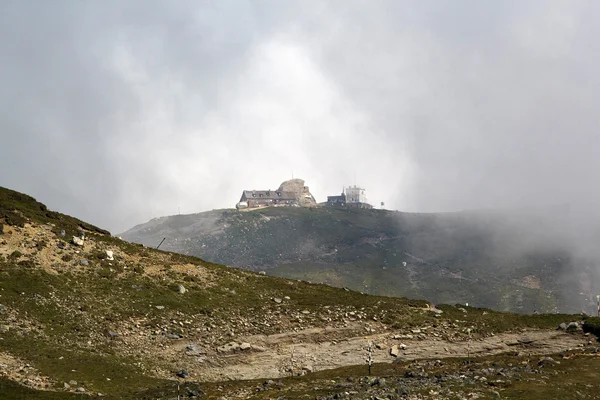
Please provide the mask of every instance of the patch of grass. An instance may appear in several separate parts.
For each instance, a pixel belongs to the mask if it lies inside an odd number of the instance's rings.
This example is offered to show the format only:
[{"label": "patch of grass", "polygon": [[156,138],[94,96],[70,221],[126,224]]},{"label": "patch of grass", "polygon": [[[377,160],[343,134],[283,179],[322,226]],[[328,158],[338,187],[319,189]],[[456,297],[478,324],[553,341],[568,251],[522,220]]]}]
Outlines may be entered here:
[{"label": "patch of grass", "polygon": [[586,317],[584,321],[583,328],[584,332],[588,332],[600,338],[600,318],[598,317]]},{"label": "patch of grass", "polygon": [[127,394],[131,394],[144,388],[157,386],[166,381],[146,376],[142,371],[134,367],[132,360],[115,356],[95,354],[91,352],[81,352],[63,347],[59,347],[54,343],[47,342],[42,339],[29,340],[19,336],[7,334],[0,343],[0,347],[21,358],[30,361],[42,374],[54,377],[59,383],[75,380],[89,391],[101,392],[128,397]]},{"label": "patch of grass", "polygon": [[[575,316],[566,314],[518,314],[495,311],[483,308],[476,308],[463,306],[459,307],[447,305],[439,305],[436,307],[445,312],[440,319],[463,320],[465,325],[471,324],[477,328],[474,332],[485,333],[511,331],[523,328],[550,329],[556,329],[560,323],[565,322],[572,321]],[[465,309],[466,313],[459,309]]]},{"label": "patch of grass", "polygon": [[5,378],[0,378],[0,397],[4,399],[20,399],[43,400],[80,400],[89,399],[89,396],[85,395],[71,393],[35,390],[30,388],[25,387]]},{"label": "patch of grass", "polygon": [[89,253],[87,257],[90,259],[94,259],[103,260],[107,258],[107,255],[105,251],[101,250],[99,250]]},{"label": "patch of grass", "polygon": [[56,212],[48,210],[44,204],[36,201],[33,197],[0,186],[0,220],[3,220],[6,224],[10,225],[23,227],[25,223],[29,220],[44,224],[51,223],[55,225],[55,233],[65,230],[68,235],[74,235],[80,229],[82,229],[104,235],[110,235],[110,232],[72,217]]},{"label": "patch of grass", "polygon": [[[579,286],[576,280],[557,279],[579,268],[564,243],[523,246],[516,242],[514,232],[521,232],[523,227],[527,228],[523,236],[535,242],[544,235],[544,224],[534,224],[536,217],[510,213],[472,212],[433,214],[398,213],[381,210],[338,209],[327,207],[312,209],[282,207],[242,212],[223,210],[185,216],[172,216],[132,230],[124,236],[129,239],[156,246],[164,236],[168,237],[163,247],[224,264],[255,270],[263,270],[272,275],[323,283],[378,295],[427,299],[435,303],[468,304],[500,310],[524,313],[581,310],[581,299],[569,295]],[[207,225],[216,227],[221,233],[197,227]],[[598,279],[600,273],[592,271],[589,279]]]},{"label": "patch of grass", "polygon": [[28,259],[26,260],[22,260],[17,263],[18,266],[24,268],[35,268],[36,265],[35,264],[32,260]]},{"label": "patch of grass", "polygon": [[[366,364],[319,371],[303,376],[286,377],[274,380],[282,384],[265,385],[265,379],[201,383],[200,387],[209,399],[240,397],[258,399],[284,398],[289,400],[302,399],[349,398],[345,392],[353,392],[352,398],[416,398],[432,400],[442,398],[458,399],[472,397],[490,399],[497,398],[491,391],[500,392],[500,398],[540,400],[570,398],[597,398],[597,381],[599,377],[600,358],[596,357],[579,356],[566,359],[556,354],[551,356],[560,363],[540,366],[538,362],[539,357],[518,356],[503,354],[468,360],[464,358],[444,358],[440,364],[434,361],[418,360],[387,364],[373,364],[370,376]],[[165,399],[174,398],[175,384],[171,383],[162,388],[139,393],[137,399]],[[493,370],[493,374],[486,374],[485,370]],[[410,371],[417,372],[417,376],[411,375]],[[482,376],[486,379],[474,379]]]}]

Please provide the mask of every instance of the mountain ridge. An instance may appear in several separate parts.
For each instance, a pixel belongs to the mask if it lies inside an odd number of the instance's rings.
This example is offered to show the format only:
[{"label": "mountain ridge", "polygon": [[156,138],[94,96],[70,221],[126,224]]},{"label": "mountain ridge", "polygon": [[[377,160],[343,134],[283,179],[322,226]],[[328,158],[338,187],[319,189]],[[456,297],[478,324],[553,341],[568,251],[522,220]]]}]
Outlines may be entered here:
[{"label": "mountain ridge", "polygon": [[553,208],[536,213],[481,210],[433,214],[323,207],[306,209],[280,207],[243,212],[228,209],[178,216],[164,217],[145,224],[141,224],[122,234],[125,239],[149,245],[156,245],[165,237],[164,249],[197,256],[216,262],[256,271],[263,270],[273,275],[343,286],[368,293],[426,299],[434,302],[457,303],[470,303],[507,311],[532,312],[581,311],[582,299],[569,296],[573,291],[586,292],[583,309],[593,308],[593,292],[581,282],[598,280],[596,270],[584,270],[591,260],[579,258],[557,232],[566,224],[564,215]]}]

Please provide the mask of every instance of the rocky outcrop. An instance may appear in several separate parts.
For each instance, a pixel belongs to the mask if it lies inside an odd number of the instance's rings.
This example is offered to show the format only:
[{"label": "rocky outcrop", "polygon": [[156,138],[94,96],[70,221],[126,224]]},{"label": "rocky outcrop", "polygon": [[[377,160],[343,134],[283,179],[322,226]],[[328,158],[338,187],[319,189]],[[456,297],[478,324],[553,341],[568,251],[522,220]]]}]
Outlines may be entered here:
[{"label": "rocky outcrop", "polygon": [[305,207],[309,207],[316,206],[317,204],[314,197],[310,192],[308,186],[305,186],[305,181],[301,179],[292,179],[283,182],[279,187],[277,191],[280,192],[292,192],[296,194],[298,201],[300,206]]}]

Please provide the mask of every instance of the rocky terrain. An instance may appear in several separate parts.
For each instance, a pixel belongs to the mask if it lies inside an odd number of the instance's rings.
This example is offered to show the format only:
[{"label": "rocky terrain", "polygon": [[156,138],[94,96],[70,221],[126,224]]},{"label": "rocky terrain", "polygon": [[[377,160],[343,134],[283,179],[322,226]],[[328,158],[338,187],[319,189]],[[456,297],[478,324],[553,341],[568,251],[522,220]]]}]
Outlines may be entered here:
[{"label": "rocky terrain", "polygon": [[595,282],[599,280],[596,258],[583,254],[573,245],[581,240],[565,240],[563,233],[572,231],[568,214],[564,209],[546,209],[535,213],[514,211],[506,212],[483,211],[440,214],[414,214],[380,210],[369,210],[321,207],[308,209],[290,208],[270,208],[246,212],[231,210],[218,210],[205,213],[158,218],[137,226],[122,234],[124,239],[154,247],[165,238],[161,248],[202,258],[210,261],[278,276],[328,284],[374,294],[425,299],[434,303],[466,303],[500,310],[518,312],[593,312],[595,308]]},{"label": "rocky terrain", "polygon": [[598,366],[596,333],[600,324],[595,317],[564,315],[517,315],[461,305],[434,305],[426,301],[367,295],[351,290],[269,276],[214,264],[197,258],[151,249],[112,237],[108,232],[67,216],[53,212],[26,195],[0,188],[0,393],[7,398],[67,399],[88,397],[153,399],[198,398],[300,398],[339,399],[406,398],[410,399],[471,398],[533,398],[564,393],[578,393],[579,398],[594,398],[594,386],[588,387]]}]

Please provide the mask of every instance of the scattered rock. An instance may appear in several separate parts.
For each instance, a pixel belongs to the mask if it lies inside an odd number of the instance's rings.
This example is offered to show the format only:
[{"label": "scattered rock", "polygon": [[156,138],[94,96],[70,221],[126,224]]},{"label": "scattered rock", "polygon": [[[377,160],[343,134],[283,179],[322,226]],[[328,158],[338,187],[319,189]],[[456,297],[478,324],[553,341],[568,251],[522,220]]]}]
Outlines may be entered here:
[{"label": "scattered rock", "polygon": [[534,342],[534,340],[527,336],[525,336],[518,338],[517,341],[520,344],[530,344]]},{"label": "scattered rock", "polygon": [[221,353],[225,353],[232,352],[236,351],[240,349],[240,345],[238,343],[234,342],[231,342],[217,348],[217,351]]},{"label": "scattered rock", "polygon": [[399,347],[398,345],[394,345],[390,348],[389,353],[390,355],[394,357],[398,357],[399,353]]},{"label": "scattered rock", "polygon": [[89,265],[89,261],[84,259],[85,260],[80,260],[80,262],[79,262],[81,266],[87,266]]},{"label": "scattered rock", "polygon": [[560,363],[559,361],[555,360],[551,357],[543,357],[539,359],[538,366],[553,365],[559,365]]},{"label": "scattered rock", "polygon": [[198,356],[206,353],[199,345],[195,344],[190,344],[186,346],[185,351],[186,355],[193,356]]},{"label": "scattered rock", "polygon": [[247,350],[252,348],[251,344],[246,342],[244,343],[243,343],[238,347],[242,350]]},{"label": "scattered rock", "polygon": [[577,322],[571,322],[567,325],[566,330],[567,332],[571,332],[576,331],[580,329],[580,324]]},{"label": "scattered rock", "polygon": [[567,324],[563,322],[563,323],[560,324],[557,329],[561,330],[565,330],[565,332],[567,328]]},{"label": "scattered rock", "polygon": [[61,230],[59,234],[61,237],[64,237],[66,234],[65,230]]},{"label": "scattered rock", "polygon": [[181,378],[185,379],[189,377],[189,374],[184,368],[176,373],[176,377],[177,376]]},{"label": "scattered rock", "polygon": [[75,386],[79,383],[78,382],[74,380],[70,380],[68,383],[70,384],[68,385]]},{"label": "scattered rock", "polygon": [[113,251],[107,250],[106,251],[107,260],[112,261],[114,260],[114,256]]},{"label": "scattered rock", "polygon": [[163,310],[165,307],[161,305],[158,305],[154,307],[159,310]]},{"label": "scattered rock", "polygon": [[72,387],[66,382],[63,383],[63,388],[66,390],[70,389]]},{"label": "scattered rock", "polygon": [[266,275],[266,272],[265,271],[261,271],[257,273],[260,275]]},{"label": "scattered rock", "polygon": [[77,387],[75,391],[80,393],[84,393],[86,391],[85,388],[81,387]]},{"label": "scattered rock", "polygon": [[111,339],[113,339],[119,336],[118,333],[110,330],[107,330],[106,332],[106,336]]},{"label": "scattered rock", "polygon": [[278,304],[282,303],[282,299],[280,298],[273,298],[273,301]]},{"label": "scattered rock", "polygon": [[183,294],[186,293],[187,290],[186,289],[182,284],[179,284],[178,287],[177,291],[179,294]]},{"label": "scattered rock", "polygon": [[376,378],[374,379],[376,380],[372,381],[371,386],[378,386],[382,387],[385,386],[386,382],[385,378],[381,377],[380,378]]},{"label": "scattered rock", "polygon": [[408,334],[404,335],[394,335],[393,334],[392,339],[397,340],[411,340],[415,337],[411,334]]},{"label": "scattered rock", "polygon": [[167,336],[168,339],[182,339],[184,336],[182,334],[176,333],[169,333]]},{"label": "scattered rock", "polygon": [[198,389],[194,389],[186,388],[186,394],[188,398],[194,398],[202,396],[204,393],[203,391]]},{"label": "scattered rock", "polygon": [[84,241],[83,239],[76,236],[73,236],[72,241],[72,243],[78,246],[82,246],[84,245]]}]

